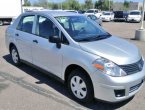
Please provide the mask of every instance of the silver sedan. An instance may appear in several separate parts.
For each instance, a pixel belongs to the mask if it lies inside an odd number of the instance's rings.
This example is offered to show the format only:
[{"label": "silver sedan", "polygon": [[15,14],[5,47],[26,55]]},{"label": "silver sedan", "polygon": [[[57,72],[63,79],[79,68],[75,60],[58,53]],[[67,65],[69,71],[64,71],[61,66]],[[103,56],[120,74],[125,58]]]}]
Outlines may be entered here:
[{"label": "silver sedan", "polygon": [[37,68],[47,71],[47,73],[52,75],[56,77],[62,81],[67,84],[69,91],[74,98],[79,101],[83,102],[87,102],[91,101],[95,98],[111,102],[116,102],[125,100],[135,95],[139,91],[143,84],[145,76],[145,71],[144,60],[140,52],[136,46],[124,40],[110,34],[103,29],[103,28],[87,18],[86,16],[78,14],[68,12],[52,11],[41,11],[37,12],[31,12],[25,13],[21,15],[15,20],[13,24],[8,27],[6,31],[6,43],[7,47],[10,52],[13,62],[17,67],[23,62],[31,64]]}]

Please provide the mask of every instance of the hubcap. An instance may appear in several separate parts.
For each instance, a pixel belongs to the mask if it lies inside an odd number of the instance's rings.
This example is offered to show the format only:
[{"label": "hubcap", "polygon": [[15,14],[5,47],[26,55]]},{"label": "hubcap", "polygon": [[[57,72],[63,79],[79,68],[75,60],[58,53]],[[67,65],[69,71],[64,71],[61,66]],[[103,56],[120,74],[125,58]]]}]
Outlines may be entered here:
[{"label": "hubcap", "polygon": [[14,62],[14,63],[18,63],[18,54],[16,50],[14,48],[12,51],[12,58]]},{"label": "hubcap", "polygon": [[87,93],[87,88],[85,83],[82,78],[78,77],[80,76],[75,76],[73,77],[72,78],[70,83],[71,85],[71,89],[73,93],[77,98],[82,99],[86,97]]}]

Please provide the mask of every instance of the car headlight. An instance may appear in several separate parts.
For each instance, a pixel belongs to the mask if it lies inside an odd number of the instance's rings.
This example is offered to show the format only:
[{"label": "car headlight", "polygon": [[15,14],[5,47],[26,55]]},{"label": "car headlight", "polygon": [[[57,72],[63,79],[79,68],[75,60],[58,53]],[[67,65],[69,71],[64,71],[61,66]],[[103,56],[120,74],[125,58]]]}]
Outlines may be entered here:
[{"label": "car headlight", "polygon": [[125,72],[117,65],[111,61],[108,60],[103,58],[100,58],[98,59],[93,62],[93,66],[97,69],[108,75],[115,77],[127,76],[125,75],[127,75],[126,72]]}]

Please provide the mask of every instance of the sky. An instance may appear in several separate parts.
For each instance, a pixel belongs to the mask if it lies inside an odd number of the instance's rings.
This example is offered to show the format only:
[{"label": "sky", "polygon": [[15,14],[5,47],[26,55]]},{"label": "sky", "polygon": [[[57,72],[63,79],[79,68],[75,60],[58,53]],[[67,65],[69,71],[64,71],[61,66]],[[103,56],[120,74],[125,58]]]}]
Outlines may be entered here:
[{"label": "sky", "polygon": [[[57,2],[65,1],[63,0],[47,0],[50,1],[58,3]],[[127,0],[129,1],[138,2],[142,2],[144,0]],[[125,0],[112,0],[115,1],[123,2]],[[81,3],[82,3],[86,0],[77,0]],[[38,0],[30,0],[31,4],[32,3],[36,1]],[[92,0],[95,1],[97,0]]]}]

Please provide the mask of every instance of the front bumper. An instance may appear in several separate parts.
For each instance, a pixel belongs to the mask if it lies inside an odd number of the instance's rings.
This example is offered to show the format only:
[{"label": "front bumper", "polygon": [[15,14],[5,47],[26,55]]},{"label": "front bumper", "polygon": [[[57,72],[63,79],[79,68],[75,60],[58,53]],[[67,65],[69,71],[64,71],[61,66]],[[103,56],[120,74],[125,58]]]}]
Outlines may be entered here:
[{"label": "front bumper", "polygon": [[127,21],[130,22],[140,22],[142,20],[139,18],[128,18]]},{"label": "front bumper", "polygon": [[145,66],[144,64],[143,70],[140,72],[130,75],[122,77],[112,77],[103,73],[102,73],[98,71],[97,70],[94,74],[93,72],[93,79],[92,77],[93,81],[94,91],[95,98],[106,101],[111,102],[119,102],[127,99],[135,95],[140,89],[143,85],[143,84],[145,77]]},{"label": "front bumper", "polygon": [[102,21],[111,21],[111,18],[102,18]]},{"label": "front bumper", "polygon": [[114,18],[114,21],[126,21],[126,18]]}]

